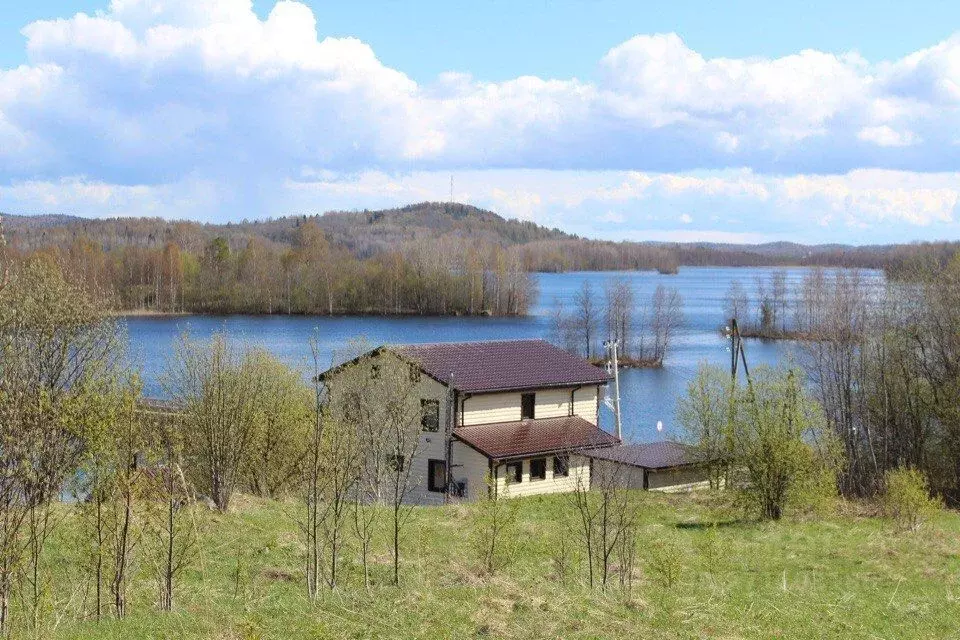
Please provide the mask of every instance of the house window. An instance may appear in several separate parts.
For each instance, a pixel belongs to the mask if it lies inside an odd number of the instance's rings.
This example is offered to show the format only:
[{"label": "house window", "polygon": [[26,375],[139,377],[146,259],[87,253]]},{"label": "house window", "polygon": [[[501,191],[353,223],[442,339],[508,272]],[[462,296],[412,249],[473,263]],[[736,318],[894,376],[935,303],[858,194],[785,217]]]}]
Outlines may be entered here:
[{"label": "house window", "polygon": [[444,460],[432,459],[428,459],[428,490],[432,492],[444,492],[446,489],[446,465]]},{"label": "house window", "polygon": [[408,368],[408,373],[410,382],[417,383],[420,381],[421,375],[421,371],[416,365],[410,364]]},{"label": "house window", "polygon": [[521,395],[521,419],[535,419],[535,393],[525,393]]},{"label": "house window", "polygon": [[569,457],[564,455],[565,456],[555,456],[553,459],[553,463],[554,477],[565,477],[569,476]]},{"label": "house window", "polygon": [[404,468],[405,459],[403,455],[391,455],[388,459],[388,464],[391,470],[395,472],[402,472]]},{"label": "house window", "polygon": [[439,400],[433,399],[421,399],[421,424],[423,431],[436,432],[439,430],[439,421],[440,405]]},{"label": "house window", "polygon": [[536,458],[530,460],[530,474],[531,480],[544,480],[546,477],[546,458]]},{"label": "house window", "polygon": [[506,476],[509,482],[517,484],[522,482],[522,462],[518,461],[509,463],[506,466]]}]

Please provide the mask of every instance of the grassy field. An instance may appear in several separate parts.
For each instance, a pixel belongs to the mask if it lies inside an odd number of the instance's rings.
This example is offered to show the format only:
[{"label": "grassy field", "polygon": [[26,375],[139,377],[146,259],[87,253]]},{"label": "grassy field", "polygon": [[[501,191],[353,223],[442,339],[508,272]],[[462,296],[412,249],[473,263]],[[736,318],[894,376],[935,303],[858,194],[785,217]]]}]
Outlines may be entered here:
[{"label": "grassy field", "polygon": [[[848,504],[845,515],[761,524],[739,521],[717,507],[715,497],[643,494],[635,586],[629,595],[615,585],[604,591],[586,587],[584,567],[575,565],[565,578],[557,574],[555,558],[563,532],[574,541],[566,497],[522,498],[513,563],[491,577],[483,575],[471,542],[469,507],[424,508],[415,513],[407,531],[402,587],[389,587],[389,558],[384,543],[378,546],[374,588],[367,594],[352,550],[348,555],[344,586],[313,604],[305,596],[301,575],[301,545],[293,515],[297,506],[242,497],[227,516],[205,511],[201,551],[178,588],[175,613],[156,611],[156,591],[145,562],[131,594],[128,618],[97,623],[66,615],[50,636],[61,638],[448,638],[487,637],[520,638],[947,638],[960,636],[960,515],[947,511],[917,533],[896,533],[888,520],[857,515]],[[58,598],[73,593],[78,607],[81,580],[67,561],[72,524],[67,520],[51,550],[51,560],[58,568]],[[649,552],[665,539],[677,552],[681,567],[678,581],[668,588],[655,573]]]}]

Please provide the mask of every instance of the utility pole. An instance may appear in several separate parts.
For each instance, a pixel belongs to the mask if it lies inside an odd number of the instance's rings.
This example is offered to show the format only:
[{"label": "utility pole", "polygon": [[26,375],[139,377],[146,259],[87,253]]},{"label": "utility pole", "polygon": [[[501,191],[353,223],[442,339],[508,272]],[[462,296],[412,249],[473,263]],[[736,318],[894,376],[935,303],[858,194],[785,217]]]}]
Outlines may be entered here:
[{"label": "utility pole", "polygon": [[748,382],[750,381],[750,376],[745,354],[743,339],[740,332],[736,318],[732,318],[730,322],[731,352],[731,378],[736,381],[739,365],[741,361],[745,376]]},{"label": "utility pole", "polygon": [[454,202],[454,178],[453,174],[451,174],[450,181],[450,203],[453,204]]},{"label": "utility pole", "polygon": [[610,361],[613,369],[614,385],[614,403],[615,425],[615,434],[618,439],[622,441],[622,431],[620,401],[619,379],[618,352],[619,340],[610,339],[603,343],[610,353]]}]

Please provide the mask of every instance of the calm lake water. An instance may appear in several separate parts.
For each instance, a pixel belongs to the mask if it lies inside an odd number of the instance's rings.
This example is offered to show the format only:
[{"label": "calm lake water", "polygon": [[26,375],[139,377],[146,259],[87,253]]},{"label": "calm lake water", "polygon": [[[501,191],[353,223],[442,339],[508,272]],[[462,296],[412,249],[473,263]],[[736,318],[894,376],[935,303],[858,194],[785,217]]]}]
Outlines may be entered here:
[{"label": "calm lake water", "polygon": [[[663,369],[625,370],[620,373],[624,436],[639,442],[677,435],[679,431],[675,418],[676,398],[683,395],[700,362],[729,367],[729,341],[721,337],[717,329],[724,324],[723,298],[731,282],[739,279],[753,299],[756,279],[769,277],[770,268],[688,268],[675,275],[662,275],[652,272],[592,272],[539,275],[539,299],[528,318],[403,317],[194,316],[172,317],[127,317],[131,357],[139,366],[147,395],[162,396],[158,379],[178,335],[187,328],[195,338],[206,338],[219,329],[236,338],[262,346],[290,365],[301,368],[306,376],[311,369],[308,339],[317,334],[326,364],[351,339],[362,338],[373,346],[386,343],[412,343],[549,337],[551,314],[560,300],[571,310],[573,295],[589,279],[599,297],[609,279],[623,277],[633,286],[638,307],[646,306],[657,284],[676,287],[684,298],[684,325],[676,337]],[[796,347],[793,343],[748,340],[747,355],[749,366],[778,363],[795,357]],[[792,291],[807,271],[802,268],[786,269]],[[602,407],[601,424],[612,431],[613,417],[608,407]],[[867,276],[882,282],[880,272],[867,272]],[[663,422],[663,432],[657,432],[657,421]]]}]

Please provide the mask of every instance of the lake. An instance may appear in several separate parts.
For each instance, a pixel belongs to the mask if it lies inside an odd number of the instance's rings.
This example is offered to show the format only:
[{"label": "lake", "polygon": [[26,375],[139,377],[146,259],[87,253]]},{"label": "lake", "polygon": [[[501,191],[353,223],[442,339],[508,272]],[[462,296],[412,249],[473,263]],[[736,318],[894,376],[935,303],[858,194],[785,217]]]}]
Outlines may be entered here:
[{"label": "lake", "polygon": [[[159,378],[177,336],[187,328],[194,337],[208,338],[214,331],[223,330],[233,337],[265,347],[288,364],[303,369],[306,376],[311,369],[308,339],[316,333],[326,363],[350,340],[362,337],[373,346],[386,343],[412,343],[549,337],[552,312],[560,300],[571,310],[573,297],[585,280],[590,281],[599,297],[607,280],[624,277],[634,289],[638,307],[646,305],[658,283],[677,288],[684,299],[684,325],[675,338],[663,369],[631,369],[620,372],[623,436],[640,442],[678,435],[679,429],[675,419],[676,399],[683,394],[701,361],[729,368],[729,340],[722,338],[717,329],[724,324],[723,298],[732,280],[740,280],[753,299],[756,279],[769,277],[771,268],[743,268],[685,267],[675,275],[663,275],[653,272],[591,272],[537,275],[540,295],[530,315],[522,318],[476,317],[414,317],[216,316],[126,317],[131,356],[142,374],[146,395],[161,396]],[[793,343],[747,340],[746,352],[749,365],[774,364],[795,357],[796,347]],[[807,270],[803,268],[786,268],[792,292]],[[609,407],[602,407],[601,425],[612,431],[613,417]],[[882,283],[881,272],[867,272],[867,276]],[[658,421],[663,423],[663,432],[657,430]]]}]

